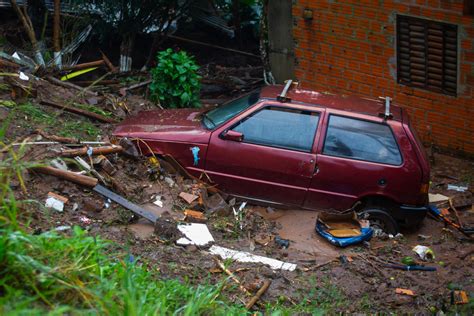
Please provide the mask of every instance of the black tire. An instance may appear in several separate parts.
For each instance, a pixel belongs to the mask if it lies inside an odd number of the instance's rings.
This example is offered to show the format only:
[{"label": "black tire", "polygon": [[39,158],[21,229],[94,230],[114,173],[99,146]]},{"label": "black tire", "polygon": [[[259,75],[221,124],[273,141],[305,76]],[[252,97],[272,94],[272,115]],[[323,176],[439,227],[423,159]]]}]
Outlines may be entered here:
[{"label": "black tire", "polygon": [[358,212],[359,218],[364,219],[369,219],[371,227],[376,228],[382,229],[385,233],[390,234],[394,236],[399,233],[399,226],[393,217],[385,210],[383,208],[370,206],[372,207],[366,207]]}]

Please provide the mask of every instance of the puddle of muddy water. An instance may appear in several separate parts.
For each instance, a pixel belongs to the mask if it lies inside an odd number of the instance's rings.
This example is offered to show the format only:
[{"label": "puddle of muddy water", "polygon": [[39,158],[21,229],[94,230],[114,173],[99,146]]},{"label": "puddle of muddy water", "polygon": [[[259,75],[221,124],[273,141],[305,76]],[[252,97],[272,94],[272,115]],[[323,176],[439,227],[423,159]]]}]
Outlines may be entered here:
[{"label": "puddle of muddy water", "polygon": [[315,227],[317,212],[313,211],[297,210],[281,210],[277,211],[281,216],[276,217],[275,221],[278,223],[280,228],[278,232],[281,238],[288,239],[290,240],[290,245],[288,249],[288,257],[301,260],[308,260],[325,261],[336,258],[340,255],[339,250],[315,233]]}]

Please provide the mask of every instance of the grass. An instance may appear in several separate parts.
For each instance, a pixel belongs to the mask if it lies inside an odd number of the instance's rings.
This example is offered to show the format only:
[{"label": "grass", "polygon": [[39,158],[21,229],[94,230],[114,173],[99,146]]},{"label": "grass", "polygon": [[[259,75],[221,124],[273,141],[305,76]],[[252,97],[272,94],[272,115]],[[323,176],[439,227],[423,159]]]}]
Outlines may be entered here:
[{"label": "grass", "polygon": [[30,127],[36,127],[39,125],[44,126],[46,131],[50,130],[53,128],[58,129],[57,132],[60,136],[73,137],[77,137],[77,135],[85,134],[92,137],[96,137],[101,134],[101,130],[89,121],[79,120],[72,117],[65,118],[59,125],[57,116],[49,113],[43,110],[30,102],[26,102],[14,106],[10,106],[13,110],[17,117],[23,118],[26,122],[26,125]]}]

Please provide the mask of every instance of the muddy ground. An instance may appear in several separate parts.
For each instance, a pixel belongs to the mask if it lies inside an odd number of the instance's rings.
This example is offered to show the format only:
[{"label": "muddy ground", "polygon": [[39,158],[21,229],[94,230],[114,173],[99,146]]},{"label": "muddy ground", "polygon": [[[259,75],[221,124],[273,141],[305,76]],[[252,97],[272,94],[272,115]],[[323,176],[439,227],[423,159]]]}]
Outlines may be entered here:
[{"label": "muddy ground", "polygon": [[[260,302],[277,302],[288,306],[306,303],[329,308],[334,312],[363,312],[428,313],[442,311],[473,312],[474,288],[474,247],[472,240],[452,228],[432,218],[426,218],[418,229],[402,231],[402,235],[392,238],[385,236],[373,238],[370,243],[342,249],[332,246],[313,231],[317,212],[298,210],[281,210],[248,204],[243,210],[242,217],[235,219],[231,207],[221,212],[206,212],[207,225],[218,245],[249,252],[297,264],[296,271],[275,271],[264,265],[254,264],[229,263],[229,267],[251,292],[255,292],[266,278],[273,282]],[[24,219],[30,219],[27,230],[38,233],[64,226],[78,225],[123,247],[141,261],[160,271],[164,278],[190,279],[195,284],[208,281],[219,282],[226,278],[206,249],[193,246],[182,247],[154,232],[154,226],[145,219],[136,217],[115,203],[111,203],[89,189],[49,176],[30,172],[24,174],[28,192],[23,192],[18,180],[11,183],[19,200],[35,200],[39,203],[25,203],[22,207]],[[114,125],[101,123],[38,104],[40,98],[69,104],[73,101],[91,104],[110,113],[117,119],[154,105],[142,98],[143,90],[121,97],[117,96],[118,87],[109,85],[101,88],[107,95],[97,99],[81,96],[77,92],[57,87],[41,80],[33,85],[37,96],[14,101],[18,104],[29,103],[42,113],[16,110],[14,106],[0,106],[0,121],[9,121],[6,138],[10,142],[47,140],[34,132],[40,128],[48,133],[89,140],[107,140]],[[182,177],[166,168],[159,168],[144,157],[133,159],[121,154],[106,155],[117,170],[112,177],[119,183],[123,195],[152,212],[178,222],[184,220],[183,210],[191,208],[205,210],[207,206],[189,205],[177,196],[182,192],[191,193],[200,183]],[[472,204],[474,162],[435,152],[432,156],[432,193],[441,193],[453,198],[454,204],[464,225],[474,226],[474,211]],[[438,268],[436,272],[406,271],[394,270],[383,265],[390,261],[399,263],[407,255],[419,260],[412,248],[416,245],[426,245],[434,251],[436,258],[424,264]],[[35,145],[24,148],[23,161],[45,161],[57,155],[62,145]],[[59,212],[43,207],[48,192],[54,192],[68,198],[64,211]],[[451,305],[451,290],[465,290],[470,297],[470,304],[462,306]],[[245,302],[249,299],[228,279],[227,294],[234,302]],[[207,96],[211,98],[228,98],[244,91],[238,88],[228,88],[223,92]],[[463,193],[446,189],[448,184],[466,184],[469,189]],[[276,236],[289,240],[289,248],[282,248],[274,240]],[[81,125],[65,130],[70,122],[85,122],[92,126],[89,130]],[[230,73],[244,73],[249,70],[218,70],[223,78]],[[414,290],[414,296],[394,293],[397,288]],[[2,90],[1,100],[10,100],[10,87]],[[158,195],[163,201],[162,207],[152,204]],[[54,118],[54,124],[44,118],[43,112]],[[165,178],[172,179],[175,184],[171,187]],[[239,207],[242,201],[236,201],[235,208]],[[449,207],[446,203],[439,207]]]}]

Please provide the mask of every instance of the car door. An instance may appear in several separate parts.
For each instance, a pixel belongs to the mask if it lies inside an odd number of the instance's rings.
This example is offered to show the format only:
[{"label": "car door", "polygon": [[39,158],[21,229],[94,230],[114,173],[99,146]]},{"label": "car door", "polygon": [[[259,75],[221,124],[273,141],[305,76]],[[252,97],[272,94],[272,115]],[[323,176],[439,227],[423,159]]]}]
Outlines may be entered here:
[{"label": "car door", "polygon": [[349,208],[361,197],[371,195],[390,196],[392,192],[410,185],[410,170],[404,167],[402,156],[390,125],[380,119],[370,119],[343,116],[343,114],[334,113],[325,117],[324,128],[325,132],[324,139],[321,143],[318,150],[316,171],[311,182],[307,197],[304,204],[305,208],[318,209],[329,209],[344,210]]},{"label": "car door", "polygon": [[[315,164],[315,154],[312,150],[321,112],[309,110],[301,106],[291,106],[274,103],[272,104],[262,104],[256,109],[235,119],[216,131],[212,134],[208,150],[205,169],[210,178],[223,190],[234,195],[249,197],[254,199],[301,206],[310,183]],[[242,135],[241,140],[234,135]]]}]

